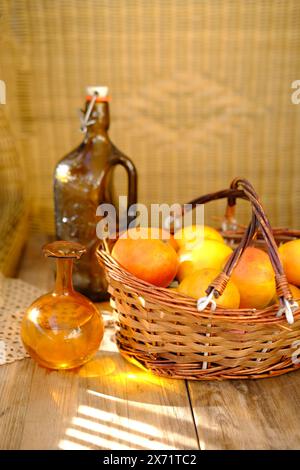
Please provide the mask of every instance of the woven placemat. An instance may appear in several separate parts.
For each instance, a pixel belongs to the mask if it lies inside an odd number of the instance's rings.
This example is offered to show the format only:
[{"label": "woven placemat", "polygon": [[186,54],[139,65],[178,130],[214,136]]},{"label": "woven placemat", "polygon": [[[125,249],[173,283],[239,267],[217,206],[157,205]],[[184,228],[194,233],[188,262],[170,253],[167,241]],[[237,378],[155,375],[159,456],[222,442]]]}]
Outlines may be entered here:
[{"label": "woven placemat", "polygon": [[20,329],[21,323],[25,310],[37,297],[41,296],[43,292],[38,288],[18,279],[7,278],[0,274],[0,365],[11,363],[15,361],[20,360],[28,356],[22,344],[20,336]]}]

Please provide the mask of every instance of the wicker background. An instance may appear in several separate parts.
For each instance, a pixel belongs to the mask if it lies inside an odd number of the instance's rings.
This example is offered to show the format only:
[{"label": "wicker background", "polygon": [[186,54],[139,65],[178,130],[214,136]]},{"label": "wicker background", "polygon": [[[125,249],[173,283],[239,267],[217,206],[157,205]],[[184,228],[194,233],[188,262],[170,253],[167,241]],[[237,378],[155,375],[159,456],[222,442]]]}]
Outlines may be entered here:
[{"label": "wicker background", "polygon": [[[248,177],[261,195],[273,223],[280,225],[292,225],[299,228],[300,192],[298,187],[300,138],[300,107],[291,103],[291,82],[300,78],[300,1],[294,0],[1,0],[0,79],[6,79],[8,103],[0,108],[10,122],[23,161],[30,204],[31,222],[34,230],[53,230],[52,172],[56,161],[80,141],[76,111],[83,103],[85,85],[90,84],[109,84],[112,96],[111,110],[112,118],[111,137],[120,148],[132,157],[138,169],[140,202],[184,202],[201,194],[226,187],[235,175]],[[1,176],[9,157],[5,148],[6,131],[0,130]],[[224,206],[216,204],[209,210],[209,215],[221,215]]]}]

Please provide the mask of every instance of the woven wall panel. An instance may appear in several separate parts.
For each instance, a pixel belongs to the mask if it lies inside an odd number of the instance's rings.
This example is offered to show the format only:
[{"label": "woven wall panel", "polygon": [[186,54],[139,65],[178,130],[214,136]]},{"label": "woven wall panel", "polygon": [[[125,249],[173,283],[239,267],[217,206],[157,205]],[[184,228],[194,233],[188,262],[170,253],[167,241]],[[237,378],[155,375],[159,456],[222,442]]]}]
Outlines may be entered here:
[{"label": "woven wall panel", "polygon": [[17,66],[21,67],[17,49],[14,38],[10,34],[10,25],[7,5],[1,3],[0,8],[0,79],[6,82],[7,94],[6,98],[10,105],[0,104],[0,206],[1,210],[0,223],[0,271],[6,275],[12,275],[15,270],[22,247],[27,237],[28,215],[28,203],[25,190],[25,175],[21,150],[22,135],[19,116],[17,91],[18,87],[18,77]]},{"label": "woven wall panel", "polygon": [[27,236],[28,214],[27,199],[24,190],[24,172],[16,146],[14,137],[12,133],[6,116],[2,108],[0,108],[0,205],[1,209],[0,226],[0,272],[9,275],[13,275],[20,252]]},{"label": "woven wall panel", "polygon": [[[133,159],[139,171],[139,194],[141,202],[184,202],[201,194],[227,186],[236,174],[249,178],[260,193],[274,224],[300,226],[300,193],[297,187],[300,162],[300,107],[291,103],[291,82],[300,77],[300,3],[296,0],[187,0],[77,0],[3,0],[8,12],[10,29],[7,33],[7,40],[21,58],[16,71],[16,99],[7,104],[10,110],[13,103],[20,123],[24,158],[26,163],[32,201],[33,228],[51,231],[53,226],[52,174],[55,163],[80,141],[76,111],[82,104],[86,84],[109,84],[113,100],[111,106],[112,119],[111,136],[115,143]],[[223,204],[215,204],[207,212],[208,217],[222,215]],[[241,221],[246,219],[242,210]]]}]

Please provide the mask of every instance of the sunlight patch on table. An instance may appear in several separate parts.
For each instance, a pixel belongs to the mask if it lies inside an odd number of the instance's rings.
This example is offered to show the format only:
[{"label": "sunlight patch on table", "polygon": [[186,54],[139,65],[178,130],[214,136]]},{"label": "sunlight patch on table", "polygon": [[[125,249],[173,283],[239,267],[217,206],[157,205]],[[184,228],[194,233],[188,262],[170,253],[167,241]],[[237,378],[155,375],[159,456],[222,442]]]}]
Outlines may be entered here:
[{"label": "sunlight patch on table", "polygon": [[101,436],[97,436],[93,434],[85,432],[72,428],[68,428],[66,431],[66,435],[69,437],[73,437],[81,441],[103,449],[120,450],[125,450],[130,448],[130,446],[119,443],[121,442],[106,439]]},{"label": "sunlight patch on table", "polygon": [[157,413],[163,415],[169,410],[174,410],[174,408],[181,408],[181,406],[173,404],[169,405],[161,403],[156,404],[151,402],[152,403],[148,403],[141,401],[130,400],[110,395],[104,394],[100,392],[88,389],[87,392],[89,394],[100,398],[101,399],[105,399],[110,401],[124,404],[125,402],[128,406],[140,409],[147,411],[152,411]]},{"label": "sunlight patch on table", "polygon": [[201,451],[202,450],[206,450],[206,445],[204,441],[200,440],[199,442],[200,446]]},{"label": "sunlight patch on table", "polygon": [[[94,418],[102,421],[111,423],[115,422],[127,427],[128,428],[130,427],[133,429],[138,429],[139,431],[154,437],[162,436],[163,432],[156,427],[140,421],[132,419],[128,419],[127,417],[118,416],[114,413],[110,413],[102,410],[87,406],[81,405],[78,410],[78,413],[88,417]],[[77,419],[76,417],[72,419]]]},{"label": "sunlight patch on table", "polygon": [[[118,437],[122,440],[127,440],[137,446],[143,447],[147,449],[166,449],[181,448],[182,434],[172,431],[172,445],[165,444],[164,441],[166,437],[166,430],[162,427],[157,427],[140,420],[136,420],[128,417],[121,416],[112,411],[112,413],[89,406],[81,405],[78,410],[79,417],[73,418],[72,424],[81,426],[84,423],[84,427],[88,427],[88,422],[90,423],[89,430],[97,432],[101,428],[101,432],[112,435],[112,437]],[[152,404],[149,409],[143,408],[143,415],[152,420],[160,422],[160,418],[164,419],[158,406],[155,412]],[[184,438],[185,444],[193,446],[195,440],[186,436]],[[101,421],[100,428],[95,420]],[[105,430],[102,426],[106,424],[105,423],[109,423]],[[119,430],[120,426],[125,430]],[[114,425],[117,429],[113,429]],[[132,448],[131,444],[128,448]],[[123,438],[120,437],[122,433]]]},{"label": "sunlight patch on table", "polygon": [[58,448],[64,450],[89,450],[90,448],[69,440],[65,439],[64,439],[60,441],[58,445]]},{"label": "sunlight patch on table", "polygon": [[[151,434],[147,437],[145,436],[137,435],[132,431],[135,421],[129,420],[126,422],[130,421],[128,431],[120,430],[122,429],[112,427],[109,423],[109,425],[99,423],[82,418],[77,417],[72,419],[72,425],[83,428],[88,431],[92,431],[101,435],[106,435],[113,439],[117,442],[120,440],[126,443],[127,441],[131,448],[133,444],[134,447],[142,447],[146,449],[153,448],[170,449],[171,447],[165,444],[163,444],[158,440],[153,439],[153,437],[160,437],[157,428],[153,428],[153,432],[151,429]],[[137,422],[139,427],[138,428],[139,432],[145,432],[146,426],[143,425],[143,423]]]}]

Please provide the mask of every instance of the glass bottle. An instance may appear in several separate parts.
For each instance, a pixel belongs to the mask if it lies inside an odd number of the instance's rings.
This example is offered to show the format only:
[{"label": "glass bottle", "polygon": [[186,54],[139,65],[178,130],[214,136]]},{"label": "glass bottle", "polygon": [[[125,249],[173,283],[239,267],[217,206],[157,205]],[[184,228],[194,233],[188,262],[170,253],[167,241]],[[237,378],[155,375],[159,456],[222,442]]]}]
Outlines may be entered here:
[{"label": "glass bottle", "polygon": [[86,133],[83,142],[60,161],[55,168],[54,181],[56,233],[57,239],[74,241],[84,244],[87,249],[87,255],[74,267],[74,285],[76,289],[94,301],[107,300],[107,284],[104,271],[97,261],[95,253],[99,240],[96,235],[96,226],[100,219],[96,215],[96,209],[102,203],[109,203],[114,205],[118,215],[118,203],[116,199],[113,177],[113,170],[116,165],[124,166],[128,176],[128,207],[137,202],[137,176],[135,167],[131,160],[117,149],[108,136],[109,122],[109,100],[107,87],[88,87],[82,129]]},{"label": "glass bottle", "polygon": [[46,245],[43,249],[45,256],[56,258],[57,269],[55,286],[53,292],[45,294],[33,302],[24,315],[21,328],[21,337],[25,348],[31,357],[42,366],[52,369],[69,369],[79,367],[93,357],[100,345],[104,331],[104,325],[100,314],[92,302],[82,295],[73,290],[72,275],[73,259],[79,259],[86,250],[81,244],[65,241],[57,241]]}]

